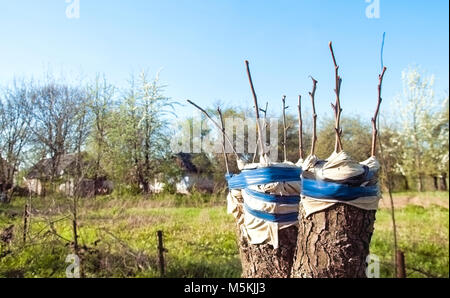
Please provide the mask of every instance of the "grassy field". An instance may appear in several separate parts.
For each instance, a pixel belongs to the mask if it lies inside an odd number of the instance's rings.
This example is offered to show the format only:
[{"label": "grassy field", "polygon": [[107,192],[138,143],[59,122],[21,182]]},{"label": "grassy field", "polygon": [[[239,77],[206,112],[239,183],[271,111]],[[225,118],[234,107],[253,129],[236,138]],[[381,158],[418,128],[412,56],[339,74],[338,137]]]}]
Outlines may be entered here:
[{"label": "grassy field", "polygon": [[[239,277],[241,269],[234,229],[234,219],[226,213],[223,197],[195,195],[190,197],[176,196],[157,196],[152,198],[111,196],[81,201],[79,205],[79,229],[84,273],[86,277],[159,277],[157,258],[157,230],[164,231],[167,267],[166,277]],[[25,199],[17,199],[9,205],[0,205],[0,231],[14,224],[14,238],[10,245],[2,243],[0,254],[0,277],[65,277],[67,255],[72,253],[72,225],[70,217],[70,201],[63,198],[35,198],[32,203],[31,228],[25,245],[22,239],[23,229],[22,216]],[[408,277],[449,277],[449,226],[448,193],[430,193],[411,203],[404,203],[404,197],[415,194],[395,194],[395,200],[402,203],[396,211],[400,248],[405,252]],[[378,213],[371,249],[380,258],[382,277],[393,277],[393,242],[391,218],[386,202]],[[433,204],[427,204],[428,200],[433,200]]]}]

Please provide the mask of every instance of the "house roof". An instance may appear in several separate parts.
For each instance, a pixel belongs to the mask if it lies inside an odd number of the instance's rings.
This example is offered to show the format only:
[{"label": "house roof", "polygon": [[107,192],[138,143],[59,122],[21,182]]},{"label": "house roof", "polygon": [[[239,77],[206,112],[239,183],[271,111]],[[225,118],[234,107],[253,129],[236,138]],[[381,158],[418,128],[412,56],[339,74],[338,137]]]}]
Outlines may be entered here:
[{"label": "house roof", "polygon": [[[51,178],[53,171],[53,162],[50,158],[48,159],[43,159],[33,166],[26,177],[28,179],[34,179]],[[55,172],[59,176],[63,175],[71,171],[75,166],[77,158],[77,154],[65,154],[60,157],[59,163]]]}]

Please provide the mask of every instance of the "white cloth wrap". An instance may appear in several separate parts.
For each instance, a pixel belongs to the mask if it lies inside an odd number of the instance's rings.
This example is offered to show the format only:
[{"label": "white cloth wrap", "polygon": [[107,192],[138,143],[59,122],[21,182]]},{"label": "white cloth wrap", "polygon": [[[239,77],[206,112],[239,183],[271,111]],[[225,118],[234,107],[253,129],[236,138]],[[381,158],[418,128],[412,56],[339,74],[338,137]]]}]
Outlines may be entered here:
[{"label": "white cloth wrap", "polygon": [[[227,197],[228,205],[227,209],[229,214],[233,214],[240,228],[243,237],[245,237],[250,244],[258,244],[267,243],[273,246],[275,249],[279,247],[278,231],[298,224],[298,221],[280,223],[267,221],[254,216],[246,211],[244,207],[244,202],[249,208],[268,213],[284,214],[298,212],[299,209],[297,204],[284,204],[268,202],[255,198],[248,194],[245,190],[231,190]],[[293,182],[278,182],[261,185],[249,186],[251,190],[263,193],[282,196],[300,195],[300,180]],[[271,166],[276,166],[295,167],[295,165],[287,162],[282,164],[271,164]]]},{"label": "white cloth wrap", "polygon": [[[302,166],[304,171],[308,171],[313,173],[318,177],[338,181],[361,175],[365,172],[363,166],[367,166],[370,171],[375,171],[377,176],[380,169],[380,165],[378,161],[375,157],[371,157],[367,160],[360,163],[355,162],[348,154],[343,151],[339,153],[334,153],[327,159],[325,164],[321,167],[315,167],[316,163],[320,160],[314,155],[308,157],[304,162]],[[307,217],[317,212],[325,210],[339,203],[351,205],[358,208],[366,210],[377,210],[381,196],[379,192],[377,196],[361,197],[351,201],[343,201],[308,197],[303,195],[301,197],[301,203],[305,211]]]}]

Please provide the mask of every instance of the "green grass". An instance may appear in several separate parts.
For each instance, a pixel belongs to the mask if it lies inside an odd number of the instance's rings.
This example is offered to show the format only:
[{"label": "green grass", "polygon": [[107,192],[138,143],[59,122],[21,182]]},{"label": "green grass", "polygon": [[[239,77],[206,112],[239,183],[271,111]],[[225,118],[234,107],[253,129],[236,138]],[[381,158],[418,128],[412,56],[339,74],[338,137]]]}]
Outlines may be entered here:
[{"label": "green grass", "polygon": [[410,191],[404,192],[406,191],[403,192],[396,192],[393,194],[395,199],[395,197],[417,197],[420,199],[436,198],[442,200],[447,200],[448,202],[449,196],[449,192],[441,191],[428,191],[424,192]]},{"label": "green grass", "polygon": [[[408,277],[424,277],[428,276],[439,277],[449,277],[449,214],[448,209],[437,206],[433,206],[426,208],[419,206],[410,205],[395,211],[398,234],[398,245],[400,250],[404,251],[405,255],[407,270]],[[386,277],[391,277],[394,275],[393,264],[393,232],[391,214],[389,210],[383,209],[378,211],[374,234],[371,245],[371,253],[378,255],[382,263],[382,275]]]},{"label": "green grass", "polygon": [[[81,201],[79,209],[79,233],[84,272],[87,277],[159,277],[157,247],[157,230],[164,231],[167,264],[166,277],[240,277],[241,271],[233,217],[226,214],[225,199],[220,196],[208,196],[197,194],[191,197],[172,195],[158,196],[147,198],[136,196],[110,196]],[[53,198],[41,199],[35,198],[33,202],[33,216],[27,244],[23,246],[22,235],[23,224],[21,216],[25,199],[16,199],[9,205],[0,205],[0,231],[13,224],[15,225],[15,238],[9,246],[3,244],[0,255],[0,277],[65,277],[65,269],[69,264],[65,262],[66,256],[73,251],[71,243],[65,240],[73,239],[70,217],[70,201],[63,198]],[[425,208],[417,206],[407,206],[396,211],[399,240],[399,248],[405,252],[409,277],[424,277],[429,276],[449,277],[449,214],[448,209],[436,206]],[[393,277],[392,255],[393,241],[391,218],[388,210],[382,209],[378,213],[370,252],[380,257],[382,277]],[[58,221],[50,226],[48,221]]]}]

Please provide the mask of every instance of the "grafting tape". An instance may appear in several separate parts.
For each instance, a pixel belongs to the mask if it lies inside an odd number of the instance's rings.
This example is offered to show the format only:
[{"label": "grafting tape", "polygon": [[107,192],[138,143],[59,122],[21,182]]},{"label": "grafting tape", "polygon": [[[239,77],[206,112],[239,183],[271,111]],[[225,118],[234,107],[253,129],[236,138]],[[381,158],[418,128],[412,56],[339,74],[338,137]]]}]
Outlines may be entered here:
[{"label": "grafting tape", "polygon": [[[282,196],[260,192],[250,189],[249,186],[263,185],[272,183],[295,182],[300,182],[301,169],[296,167],[281,167],[268,167],[242,171],[242,173],[237,175],[229,175],[226,177],[230,189],[242,189],[249,197],[262,201],[279,205],[298,205],[300,201],[300,195],[292,195]],[[257,218],[270,222],[282,223],[295,222],[298,220],[298,212],[289,213],[285,214],[269,213],[259,210],[252,209],[244,203],[244,208],[246,212]]]}]

